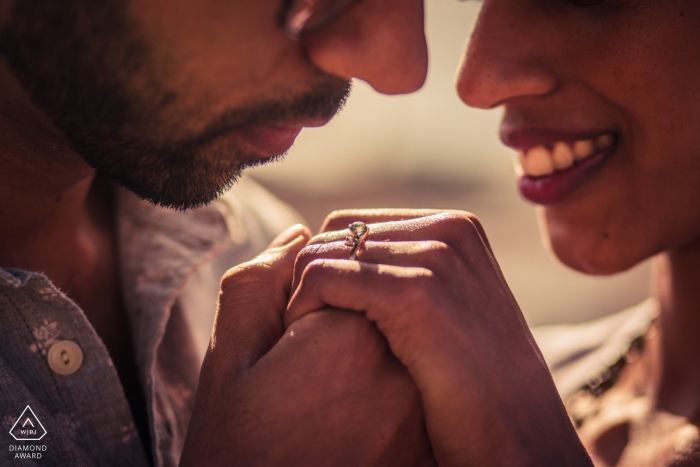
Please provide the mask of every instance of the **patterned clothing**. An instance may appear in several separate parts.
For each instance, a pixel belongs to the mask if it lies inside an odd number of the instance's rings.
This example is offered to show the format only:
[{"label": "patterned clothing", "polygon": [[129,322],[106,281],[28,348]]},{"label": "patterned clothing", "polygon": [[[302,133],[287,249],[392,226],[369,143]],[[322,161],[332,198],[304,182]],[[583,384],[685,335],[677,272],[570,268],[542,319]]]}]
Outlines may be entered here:
[{"label": "patterned clothing", "polygon": [[532,328],[533,335],[549,367],[562,400],[566,401],[591,380],[595,380],[629,350],[630,344],[646,330],[659,311],[658,303],[653,299],[649,299],[639,305],[624,310],[592,321],[579,324],[552,325]]},{"label": "patterned clothing", "polygon": [[[244,177],[230,192],[204,208],[182,212],[157,208],[122,190],[117,191],[117,212],[123,293],[132,331],[136,361],[148,411],[152,452],[145,452],[119,379],[107,350],[80,308],[57,288],[41,273],[0,268],[0,425],[0,465],[109,466],[177,466],[192,408],[201,363],[209,341],[221,276],[228,269],[255,256],[282,230],[299,221],[298,215],[254,182]],[[68,375],[57,373],[57,365],[76,357],[72,350],[52,356],[52,348],[64,341],[75,343],[83,353],[79,369]],[[36,418],[47,433],[38,441],[18,441],[8,432],[37,425]],[[37,416],[27,423],[25,406]]]}]

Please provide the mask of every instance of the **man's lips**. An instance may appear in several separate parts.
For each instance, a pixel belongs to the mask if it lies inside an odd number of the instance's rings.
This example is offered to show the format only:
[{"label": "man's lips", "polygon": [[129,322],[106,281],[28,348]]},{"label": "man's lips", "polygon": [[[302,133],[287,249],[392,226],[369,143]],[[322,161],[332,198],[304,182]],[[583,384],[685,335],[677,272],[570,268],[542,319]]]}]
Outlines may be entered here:
[{"label": "man's lips", "polygon": [[561,201],[578,186],[616,149],[618,138],[615,132],[608,130],[570,131],[559,131],[547,129],[521,128],[504,128],[501,137],[507,145],[518,150],[518,161],[516,171],[519,177],[518,186],[523,197],[538,204],[551,204]]},{"label": "man's lips", "polygon": [[252,125],[237,129],[235,132],[242,143],[250,148],[257,154],[263,157],[270,157],[283,154],[291,148],[303,128],[302,126],[278,126]]}]

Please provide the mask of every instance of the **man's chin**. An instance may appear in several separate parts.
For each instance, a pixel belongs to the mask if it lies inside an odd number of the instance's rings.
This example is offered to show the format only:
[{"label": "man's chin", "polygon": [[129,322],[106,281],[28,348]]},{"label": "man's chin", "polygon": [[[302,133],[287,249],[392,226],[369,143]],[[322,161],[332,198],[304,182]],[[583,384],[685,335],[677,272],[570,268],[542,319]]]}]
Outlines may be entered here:
[{"label": "man's chin", "polygon": [[119,183],[122,186],[135,194],[141,199],[149,202],[154,205],[168,209],[181,210],[195,209],[206,205],[219,197],[229,190],[240,179],[240,174],[236,174],[228,180],[224,184],[205,186],[201,184],[195,184],[186,182],[180,183],[175,182],[166,186],[160,186],[155,188],[150,186],[144,186],[139,184]]},{"label": "man's chin", "polygon": [[169,159],[171,163],[158,163],[148,164],[148,160],[140,159],[138,167],[130,166],[115,167],[104,164],[105,160],[101,160],[98,166],[93,165],[97,173],[118,185],[132,192],[138,197],[155,205],[165,208],[179,210],[195,209],[208,204],[230,190],[242,175],[245,169],[280,160],[285,154],[269,157],[261,157],[251,154],[239,156],[235,162],[228,159],[212,163],[212,155],[208,153],[207,157],[198,158],[192,155],[189,161]]}]

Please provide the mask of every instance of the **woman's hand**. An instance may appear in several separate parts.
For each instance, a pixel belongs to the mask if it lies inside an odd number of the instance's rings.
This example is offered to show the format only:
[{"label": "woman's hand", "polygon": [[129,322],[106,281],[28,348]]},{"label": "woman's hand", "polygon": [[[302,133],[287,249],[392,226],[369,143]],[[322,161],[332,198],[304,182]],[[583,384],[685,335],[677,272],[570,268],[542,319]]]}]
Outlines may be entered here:
[{"label": "woman's hand", "polygon": [[260,256],[229,271],[223,280],[215,328],[201,372],[195,407],[183,452],[180,466],[330,466],[405,466],[426,467],[435,465],[425,430],[422,410],[417,389],[405,369],[388,350],[385,340],[375,327],[360,315],[337,310],[307,315],[285,330],[283,316],[289,297],[295,258],[311,236],[305,228],[297,227],[288,231]]},{"label": "woman's hand", "polygon": [[392,351],[407,368],[420,391],[428,432],[436,459],[441,466],[536,466],[592,465],[568,418],[546,366],[496,262],[480,223],[473,215],[463,212],[407,211],[345,211],[333,214],[325,223],[325,230],[342,229],[352,221],[362,220],[370,225],[370,236],[358,252],[358,261],[347,261],[351,249],[342,242],[348,231],[329,231],[314,238],[301,252],[296,262],[292,297],[285,315],[285,323],[289,325],[306,314],[332,307],[364,313],[385,336]]}]

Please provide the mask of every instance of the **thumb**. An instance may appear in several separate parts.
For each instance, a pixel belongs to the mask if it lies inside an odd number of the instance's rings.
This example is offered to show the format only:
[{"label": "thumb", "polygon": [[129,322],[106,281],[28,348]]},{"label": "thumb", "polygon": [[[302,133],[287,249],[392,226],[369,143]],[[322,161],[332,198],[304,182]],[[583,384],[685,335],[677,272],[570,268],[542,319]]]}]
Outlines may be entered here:
[{"label": "thumb", "polygon": [[311,233],[308,228],[301,224],[295,224],[281,232],[268,246],[266,251],[275,248],[287,246],[289,244],[294,240],[301,236],[305,237],[307,241],[311,238]]},{"label": "thumb", "polygon": [[243,371],[251,367],[274,346],[284,333],[283,314],[287,307],[296,257],[311,237],[310,231],[302,225],[295,225],[282,232],[260,255],[248,262],[240,264],[227,272],[222,279],[217,312],[209,348],[202,370],[212,367],[217,378],[230,381]]}]

